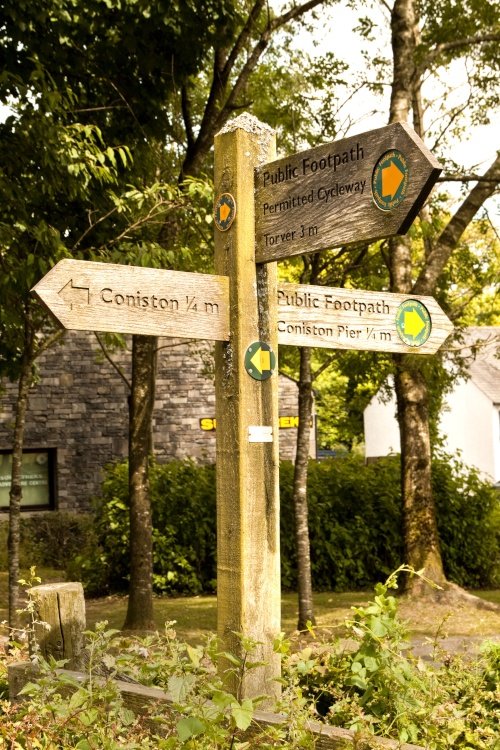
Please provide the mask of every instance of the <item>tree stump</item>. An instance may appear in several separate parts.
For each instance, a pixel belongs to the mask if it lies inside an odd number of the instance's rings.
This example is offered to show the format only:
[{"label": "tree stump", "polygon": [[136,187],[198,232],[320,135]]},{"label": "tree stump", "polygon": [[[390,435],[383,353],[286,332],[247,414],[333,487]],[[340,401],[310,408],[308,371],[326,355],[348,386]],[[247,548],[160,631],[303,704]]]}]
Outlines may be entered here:
[{"label": "tree stump", "polygon": [[34,603],[35,617],[33,638],[42,656],[47,659],[51,656],[58,660],[67,659],[66,668],[76,670],[82,666],[82,655],[84,647],[84,632],[86,628],[85,602],[82,584],[77,582],[40,585],[29,589],[29,595]]}]

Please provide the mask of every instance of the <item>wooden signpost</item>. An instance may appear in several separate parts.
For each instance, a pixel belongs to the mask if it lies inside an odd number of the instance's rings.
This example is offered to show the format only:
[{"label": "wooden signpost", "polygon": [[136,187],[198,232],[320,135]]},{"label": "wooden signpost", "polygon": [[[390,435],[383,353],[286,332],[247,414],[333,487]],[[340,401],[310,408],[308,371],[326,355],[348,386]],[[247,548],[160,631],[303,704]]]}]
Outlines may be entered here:
[{"label": "wooden signpost", "polygon": [[291,284],[278,284],[275,260],[339,245],[391,236],[407,231],[440,172],[439,164],[413,132],[406,125],[396,124],[275,161],[274,131],[251,116],[242,115],[226,125],[215,138],[215,276],[63,259],[32,290],[64,327],[73,329],[212,339],[216,344],[218,629],[222,650],[244,657],[243,635],[256,643],[251,660],[260,664],[245,673],[242,684],[234,667],[226,675],[230,688],[242,698],[279,694],[280,659],[273,652],[273,641],[280,631],[280,595],[277,344],[426,354],[437,350],[453,327],[433,298]]},{"label": "wooden signpost", "polygon": [[368,350],[398,353],[429,354],[438,350],[454,327],[450,321],[432,297],[316,286],[281,283],[278,290],[278,344],[356,350]]},{"label": "wooden signpost", "polygon": [[400,122],[312,149],[260,166],[255,175],[256,262],[266,262],[348,244],[385,238],[406,232],[418,213],[441,171],[441,166],[410,127]]},{"label": "wooden signpost", "polygon": [[228,292],[229,286],[227,277],[95,262],[64,259],[55,265],[32,290],[62,325],[68,329],[216,340],[229,340]]},{"label": "wooden signpost", "polygon": [[252,117],[243,114],[227,125],[215,139],[215,272],[229,276],[230,324],[230,341],[216,344],[215,380],[216,394],[217,557],[218,632],[223,650],[244,658],[244,648],[239,633],[257,644],[249,659],[262,665],[245,672],[242,685],[234,665],[226,675],[230,689],[246,697],[279,694],[280,657],[273,652],[273,643],[281,628],[278,454],[278,371],[273,369],[274,354],[277,350],[277,269],[274,263],[259,266],[255,264],[253,175],[255,168],[275,155],[275,132]]}]

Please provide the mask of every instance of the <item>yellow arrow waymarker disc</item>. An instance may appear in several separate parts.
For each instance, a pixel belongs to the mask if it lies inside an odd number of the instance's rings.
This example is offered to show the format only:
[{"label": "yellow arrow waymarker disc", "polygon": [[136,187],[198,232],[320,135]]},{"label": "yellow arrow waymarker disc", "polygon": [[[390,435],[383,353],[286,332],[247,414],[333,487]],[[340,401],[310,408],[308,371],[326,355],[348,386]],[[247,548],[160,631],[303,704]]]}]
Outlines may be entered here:
[{"label": "yellow arrow waymarker disc", "polygon": [[273,374],[276,364],[276,357],[269,344],[258,341],[250,345],[247,350],[245,356],[245,368],[248,374],[253,378],[257,380],[266,380]]},{"label": "yellow arrow waymarker disc", "polygon": [[396,330],[401,340],[406,344],[413,347],[418,347],[424,344],[428,339],[430,335],[432,327],[431,317],[427,309],[423,303],[417,300],[410,299],[401,303],[396,313]]}]

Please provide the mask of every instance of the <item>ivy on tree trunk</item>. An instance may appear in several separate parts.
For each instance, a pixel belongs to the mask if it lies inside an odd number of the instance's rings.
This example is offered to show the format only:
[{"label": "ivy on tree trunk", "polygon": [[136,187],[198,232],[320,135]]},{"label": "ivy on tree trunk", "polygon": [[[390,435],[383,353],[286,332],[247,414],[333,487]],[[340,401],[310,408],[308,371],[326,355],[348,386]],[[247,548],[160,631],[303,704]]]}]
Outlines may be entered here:
[{"label": "ivy on tree trunk", "polygon": [[297,437],[297,446],[294,470],[293,493],[297,555],[297,574],[299,611],[297,630],[305,630],[308,622],[315,623],[313,604],[308,514],[307,483],[313,397],[312,399],[311,352],[309,347],[301,347],[300,352],[300,368],[298,406],[298,415],[299,419]]},{"label": "ivy on tree trunk", "polygon": [[30,307],[29,302],[26,306],[24,322],[24,343],[18,385],[18,392],[13,440],[11,486],[9,496],[8,564],[9,578],[9,628],[16,629],[20,626],[20,616],[17,612],[20,608],[19,586],[20,570],[20,527],[22,492],[22,461],[26,418],[29,396],[29,391],[33,383],[33,365],[35,357],[35,333],[32,324]]},{"label": "ivy on tree trunk", "polygon": [[132,383],[129,412],[129,507],[130,529],[130,581],[127,613],[124,625],[124,630],[154,630],[152,579],[153,562],[152,553],[152,519],[149,482],[149,464],[152,453],[151,427],[155,393],[155,386],[157,341],[156,337],[135,335],[133,339],[132,364]]}]

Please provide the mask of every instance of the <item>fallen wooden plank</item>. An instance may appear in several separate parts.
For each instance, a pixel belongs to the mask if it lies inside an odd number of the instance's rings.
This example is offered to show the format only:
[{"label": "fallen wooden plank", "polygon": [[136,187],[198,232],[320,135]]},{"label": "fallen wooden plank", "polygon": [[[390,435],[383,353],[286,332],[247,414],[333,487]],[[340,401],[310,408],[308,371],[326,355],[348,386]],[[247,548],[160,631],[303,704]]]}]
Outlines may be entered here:
[{"label": "fallen wooden plank", "polygon": [[[305,726],[316,738],[316,750],[426,750],[420,746],[380,737],[360,737],[353,731],[327,725],[309,720]],[[161,704],[166,713],[175,713],[175,703],[168,693],[159,688],[145,686],[120,680],[114,680],[126,707],[138,715],[145,715],[153,704]],[[36,670],[32,663],[20,662],[8,666],[9,696],[11,701],[15,700],[26,683],[36,678]],[[279,727],[289,722],[287,715],[255,710],[252,725],[245,736],[251,736],[259,727],[272,726]],[[57,670],[78,682],[84,683],[88,678],[85,673],[68,670]],[[104,679],[96,677],[96,681]]]}]

